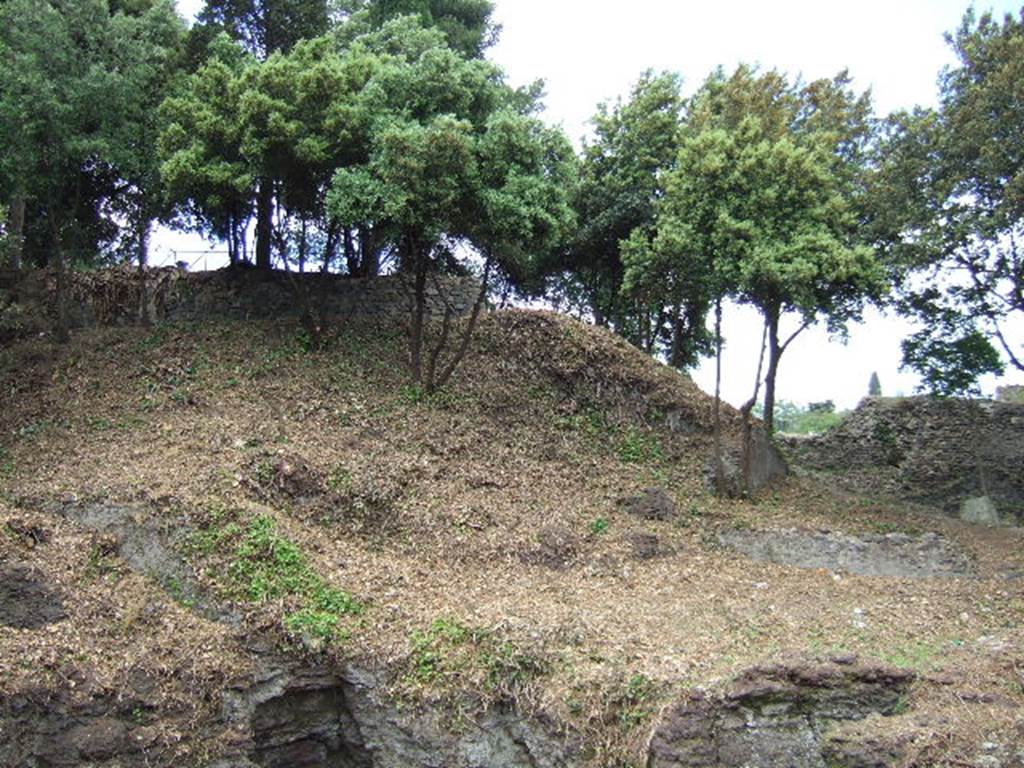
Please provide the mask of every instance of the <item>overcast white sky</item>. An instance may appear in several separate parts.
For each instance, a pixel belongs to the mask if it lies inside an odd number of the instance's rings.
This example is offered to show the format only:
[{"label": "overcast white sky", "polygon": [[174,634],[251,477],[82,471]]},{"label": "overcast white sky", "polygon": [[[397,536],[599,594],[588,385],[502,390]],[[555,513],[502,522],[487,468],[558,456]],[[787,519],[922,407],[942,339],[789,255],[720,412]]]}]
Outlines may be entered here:
[{"label": "overcast white sky", "polygon": [[[872,89],[878,114],[916,105],[933,106],[937,95],[936,79],[942,67],[954,62],[942,34],[955,29],[969,4],[966,0],[862,0],[857,4],[827,0],[740,0],[712,2],[689,0],[633,0],[629,3],[582,0],[496,0],[496,16],[503,29],[500,41],[490,54],[516,85],[539,79],[546,80],[546,120],[562,125],[578,143],[597,104],[626,94],[641,72],[648,68],[681,72],[686,89],[693,90],[718,64],[729,70],[742,61],[815,79],[848,68],[858,89]],[[852,328],[848,345],[830,341],[822,328],[805,332],[783,357],[778,378],[778,397],[803,403],[831,399],[841,407],[852,407],[866,392],[871,371],[878,371],[885,394],[912,393],[917,379],[899,371],[900,341],[908,332],[904,322],[868,311],[864,325]],[[722,394],[738,404],[751,396],[761,335],[758,319],[751,311],[730,307],[725,320],[726,349]],[[976,9],[1016,13],[1024,0],[976,3]],[[706,389],[713,387],[713,364],[698,369],[694,378]],[[189,18],[201,7],[203,0],[178,0],[179,10]],[[189,242],[166,236],[156,249],[189,248]],[[1024,383],[1024,375],[1016,374],[999,383]],[[985,392],[994,392],[995,381],[984,381]],[[1024,326],[1014,334],[1024,340]]]}]

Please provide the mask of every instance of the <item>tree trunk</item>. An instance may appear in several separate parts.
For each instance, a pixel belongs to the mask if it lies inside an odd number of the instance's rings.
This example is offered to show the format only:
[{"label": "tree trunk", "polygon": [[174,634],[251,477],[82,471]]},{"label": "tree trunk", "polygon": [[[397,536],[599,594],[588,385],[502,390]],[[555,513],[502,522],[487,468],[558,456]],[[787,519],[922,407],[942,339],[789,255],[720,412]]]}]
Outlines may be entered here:
[{"label": "tree trunk", "polygon": [[67,270],[60,229],[55,219],[51,208],[48,214],[50,225],[56,281],[56,321],[55,336],[57,341],[62,344],[67,343],[70,339],[68,313],[68,298]]},{"label": "tree trunk", "polygon": [[272,179],[264,178],[260,180],[258,193],[257,208],[256,241],[256,265],[258,269],[270,270],[272,266],[271,258],[273,230],[274,194]]},{"label": "tree trunk", "polygon": [[139,321],[144,326],[150,326],[153,321],[150,311],[147,280],[148,248],[151,222],[144,215],[140,215],[140,220],[137,225],[137,248],[139,291]]},{"label": "tree trunk", "polygon": [[330,267],[333,262],[337,245],[338,233],[338,225],[331,223],[328,225],[321,269],[321,274],[329,274]]},{"label": "tree trunk", "polygon": [[357,256],[351,227],[345,227],[343,230],[343,246],[344,256],[349,276],[357,277],[361,276],[361,266],[360,261]]},{"label": "tree trunk", "polygon": [[298,252],[298,270],[300,274],[304,272],[307,255],[307,218],[303,216],[300,222],[300,240]]},{"label": "tree trunk", "polygon": [[424,254],[420,253],[416,245],[410,243],[403,262],[409,265],[412,269],[414,280],[414,287],[413,296],[414,302],[410,330],[410,368],[413,385],[419,388],[423,383],[422,353],[426,304],[427,259]]},{"label": "tree trunk", "polygon": [[[445,386],[466,355],[482,309],[486,301],[489,288],[489,280],[493,264],[489,255],[485,262],[480,288],[458,348],[440,374],[435,378],[434,374],[437,356],[440,350],[440,344],[434,360],[431,361],[430,371],[429,392]],[[450,314],[446,314],[445,321],[450,323]],[[442,340],[447,339],[447,333],[442,333]],[[439,293],[442,288],[438,287]]]},{"label": "tree trunk", "polygon": [[8,232],[10,239],[10,264],[13,269],[19,272],[22,268],[23,238],[26,201],[23,195],[15,194],[12,199],[8,219]]},{"label": "tree trunk", "polygon": [[715,304],[715,331],[716,371],[714,405],[714,451],[715,473],[715,486],[716,494],[721,497],[725,494],[724,464],[722,447],[721,410],[721,381],[722,359],[722,337],[721,333],[722,313],[722,299],[718,297]]},{"label": "tree trunk", "polygon": [[378,277],[380,270],[380,252],[376,244],[373,232],[371,228],[367,227],[360,231],[360,242],[361,264],[363,276],[368,277]]},{"label": "tree trunk", "polygon": [[776,376],[781,355],[784,348],[779,344],[779,307],[771,307],[766,310],[766,323],[768,339],[768,364],[765,379],[764,424],[769,435],[774,433],[774,417]]}]

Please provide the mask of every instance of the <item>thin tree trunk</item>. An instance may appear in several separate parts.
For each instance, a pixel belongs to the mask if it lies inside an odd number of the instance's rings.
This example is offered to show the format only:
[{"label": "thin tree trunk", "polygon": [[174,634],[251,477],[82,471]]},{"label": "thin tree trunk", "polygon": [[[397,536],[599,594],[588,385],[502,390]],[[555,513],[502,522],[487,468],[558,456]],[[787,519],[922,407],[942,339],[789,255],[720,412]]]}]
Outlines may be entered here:
[{"label": "thin tree trunk", "polygon": [[748,493],[751,489],[750,474],[753,450],[751,413],[757,402],[760,390],[761,374],[763,369],[768,333],[768,324],[766,320],[764,327],[757,371],[756,375],[754,392],[751,398],[741,406],[740,411],[742,423],[741,472],[743,491]]},{"label": "thin tree trunk", "polygon": [[321,269],[321,274],[328,274],[330,270],[330,266],[333,262],[337,245],[338,233],[338,225],[331,223],[328,225]]},{"label": "thin tree trunk", "polygon": [[10,264],[13,269],[19,272],[22,268],[23,238],[25,211],[26,205],[25,196],[16,193],[12,199],[8,219],[8,231],[10,239]]},{"label": "thin tree trunk", "polygon": [[722,314],[722,298],[717,296],[715,304],[715,331],[716,371],[714,405],[714,451],[715,473],[715,487],[717,496],[723,496],[725,492],[724,464],[722,446],[721,411],[721,383],[722,361],[722,336],[721,332]]},{"label": "thin tree trunk", "polygon": [[51,233],[56,282],[56,327],[55,332],[56,340],[60,343],[66,343],[70,340],[68,310],[68,297],[67,270],[60,230],[51,208],[48,212]]},{"label": "thin tree trunk", "polygon": [[300,221],[300,239],[298,253],[298,270],[301,275],[304,271],[306,261],[307,241],[307,220],[304,215]]},{"label": "thin tree trunk", "polygon": [[437,388],[446,384],[464,358],[468,350],[471,339],[476,327],[480,314],[485,302],[489,286],[489,281],[492,265],[491,259],[489,257],[485,263],[480,290],[474,305],[459,347],[442,371],[436,383]]},{"label": "thin tree trunk", "polygon": [[260,180],[258,193],[257,208],[256,243],[256,265],[258,269],[270,270],[272,266],[271,256],[272,252],[274,199],[273,181],[267,177]]},{"label": "thin tree trunk", "polygon": [[418,246],[411,243],[407,246],[404,263],[412,267],[414,278],[414,302],[410,334],[410,366],[413,384],[418,387],[423,385],[422,352],[426,306],[427,259],[424,254],[419,253]]},{"label": "thin tree trunk", "polygon": [[149,299],[149,294],[147,282],[148,248],[150,232],[150,221],[140,214],[140,220],[137,225],[137,248],[139,291],[139,321],[144,326],[152,325],[153,320],[150,312]]},{"label": "thin tree trunk", "polygon": [[345,227],[343,230],[343,248],[346,265],[349,275],[357,277],[361,276],[361,266],[360,261],[357,256],[351,227]]},{"label": "thin tree trunk", "polygon": [[771,308],[766,315],[766,323],[768,342],[768,365],[765,378],[764,422],[766,431],[770,434],[774,434],[774,415],[776,378],[781,350],[778,333],[779,319],[779,312],[777,308]]}]

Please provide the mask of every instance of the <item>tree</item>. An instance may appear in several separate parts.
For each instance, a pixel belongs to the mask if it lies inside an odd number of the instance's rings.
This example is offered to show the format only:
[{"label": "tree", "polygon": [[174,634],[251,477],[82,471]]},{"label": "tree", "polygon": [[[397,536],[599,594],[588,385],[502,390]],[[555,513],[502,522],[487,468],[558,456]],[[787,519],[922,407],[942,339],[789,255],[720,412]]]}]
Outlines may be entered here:
[{"label": "tree", "polygon": [[[329,17],[326,0],[208,0],[197,18],[202,24],[221,27],[234,39],[240,42],[253,56],[262,61],[279,52],[287,52],[300,40],[316,37],[327,32],[329,25]],[[270,174],[257,177],[255,264],[262,269],[270,269],[272,265],[272,248],[274,236],[275,180]]]},{"label": "tree", "polygon": [[257,178],[242,151],[243,126],[241,118],[242,77],[247,68],[255,65],[254,60],[224,35],[214,41],[208,61],[184,83],[176,93],[165,100],[159,110],[163,127],[159,139],[160,172],[170,200],[175,201],[180,220],[187,226],[195,226],[227,242],[230,262],[234,264],[246,258],[245,232],[252,217]]},{"label": "tree", "polygon": [[24,258],[40,264],[54,251],[51,219],[57,214],[63,249],[83,264],[120,256],[141,231],[138,201],[148,199],[146,218],[155,215],[154,204],[161,198],[154,161],[155,107],[162,99],[177,66],[184,25],[170,0],[143,0],[106,5],[100,2],[48,2],[32,4],[31,10],[12,0],[0,9],[6,20],[0,39],[5,65],[0,76],[0,130],[4,135],[5,152],[0,161],[0,175],[11,194],[9,226],[15,233],[12,260],[18,267]]},{"label": "tree", "polygon": [[496,42],[500,29],[492,20],[494,5],[490,0],[366,0],[355,5],[363,10],[365,22],[372,29],[379,29],[388,21],[403,15],[416,16],[422,26],[436,28],[444,34],[447,45],[453,50],[468,58],[480,58],[488,48]]},{"label": "tree", "polygon": [[156,3],[141,15],[111,14],[105,0],[49,1],[9,0],[0,6],[0,141],[6,149],[0,161],[0,176],[6,189],[12,190],[11,222],[17,241],[15,260],[21,262],[21,244],[28,233],[41,241],[57,276],[57,338],[67,339],[67,270],[69,258],[89,262],[97,259],[96,244],[101,239],[113,240],[120,229],[112,204],[131,171],[124,142],[139,99],[155,100],[160,94],[139,92],[138,68],[144,60],[157,69],[168,37],[180,24],[169,1]]},{"label": "tree", "polygon": [[601,104],[593,120],[595,139],[583,147],[579,185],[572,202],[581,226],[557,266],[555,289],[570,304],[588,313],[597,324],[611,327],[647,352],[665,352],[671,364],[678,367],[692,366],[707,340],[703,322],[706,309],[686,301],[687,293],[671,283],[654,280],[624,285],[625,269],[621,245],[632,233],[649,229],[654,221],[656,200],[663,195],[665,174],[674,166],[678,149],[677,134],[682,106],[680,78],[675,74],[644,72],[627,99],[611,108]]},{"label": "tree", "polygon": [[299,40],[315,38],[326,33],[330,25],[327,0],[207,0],[197,19],[199,23],[220,28],[244,45],[251,54],[264,60],[276,52],[288,52]]},{"label": "tree", "polygon": [[117,91],[125,98],[120,106],[120,118],[115,126],[109,161],[116,169],[119,181],[111,206],[129,222],[131,234],[128,241],[139,266],[140,319],[144,323],[150,322],[146,281],[149,237],[154,219],[167,217],[170,211],[160,173],[157,146],[161,124],[158,111],[160,104],[171,89],[182,67],[186,27],[169,0],[135,0],[136,15],[121,13],[114,16],[111,25],[111,35],[115,49],[119,52],[118,63],[123,84]]},{"label": "tree", "polygon": [[[926,383],[940,393],[976,390],[976,379],[983,373],[1001,370],[1000,356],[1019,370],[1024,370],[1024,348],[1011,330],[1024,318],[1024,110],[1024,9],[1018,19],[1007,14],[1000,22],[990,14],[978,16],[969,10],[956,33],[946,36],[959,62],[940,76],[940,108],[890,116],[871,190],[876,201],[873,222],[879,241],[883,243],[900,285],[898,309],[924,326],[904,344],[904,364],[920,372]],[[957,366],[957,371],[939,372],[947,366]]]},{"label": "tree", "polygon": [[[330,212],[343,226],[368,223],[388,237],[397,251],[399,270],[411,284],[413,303],[409,337],[409,363],[413,383],[429,393],[444,384],[465,352],[493,270],[516,282],[531,275],[535,257],[559,242],[572,220],[566,194],[571,184],[571,147],[560,132],[547,128],[521,107],[523,98],[506,85],[497,67],[480,59],[467,60],[448,47],[439,32],[425,29],[407,19],[397,19],[352,47],[350,55],[359,56],[376,51],[388,51],[358,96],[374,121],[367,161],[337,170],[329,197]],[[445,362],[441,359],[451,331],[452,311],[445,311],[435,345],[425,351],[428,284],[441,291],[437,276],[447,271],[465,272],[472,253],[482,264],[482,283],[478,301],[460,342]]]},{"label": "tree", "polygon": [[[803,330],[823,317],[833,331],[841,331],[846,322],[857,317],[866,298],[879,295],[885,288],[883,271],[859,232],[859,180],[863,174],[864,146],[869,137],[870,99],[851,93],[846,72],[833,79],[793,85],[777,72],[760,73],[742,66],[728,79],[719,71],[706,82],[687,109],[676,167],[668,174],[653,233],[631,236],[627,252],[627,281],[634,282],[674,279],[683,283],[696,301],[727,295],[756,307],[764,319],[768,356],[765,379],[764,418],[767,429],[773,429],[776,378],[782,354]],[[797,315],[798,328],[783,337],[780,322],[786,314]]]},{"label": "tree", "polygon": [[868,389],[868,397],[878,397],[882,396],[882,390],[880,380],[877,372],[872,372],[869,380]]}]

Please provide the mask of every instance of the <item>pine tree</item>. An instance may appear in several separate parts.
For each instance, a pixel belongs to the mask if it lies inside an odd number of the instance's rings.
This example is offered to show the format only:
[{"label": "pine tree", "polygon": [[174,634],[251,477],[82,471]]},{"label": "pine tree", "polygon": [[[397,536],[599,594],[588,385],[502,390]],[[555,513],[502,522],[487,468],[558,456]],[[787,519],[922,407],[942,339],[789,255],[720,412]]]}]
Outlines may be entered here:
[{"label": "pine tree", "polygon": [[877,373],[873,371],[869,380],[868,393],[869,397],[879,397],[882,395],[882,391],[879,377]]}]

